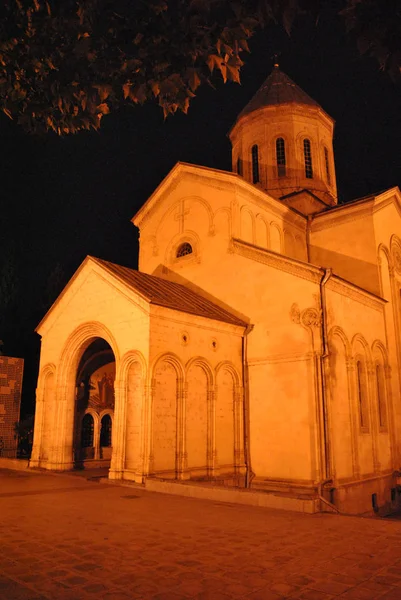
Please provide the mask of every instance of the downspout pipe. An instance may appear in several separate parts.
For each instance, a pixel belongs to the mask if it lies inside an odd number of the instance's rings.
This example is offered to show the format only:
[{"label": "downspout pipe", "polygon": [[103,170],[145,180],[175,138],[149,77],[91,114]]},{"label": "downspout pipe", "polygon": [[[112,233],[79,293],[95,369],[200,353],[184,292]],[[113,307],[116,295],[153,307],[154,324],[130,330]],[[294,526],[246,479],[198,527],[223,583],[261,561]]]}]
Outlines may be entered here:
[{"label": "downspout pipe", "polygon": [[325,484],[332,481],[330,459],[330,448],[328,422],[327,393],[327,387],[325,363],[329,356],[328,339],[327,314],[326,285],[332,275],[332,268],[326,268],[320,283],[321,311],[321,328],[322,350],[320,354],[321,397],[322,407],[322,417],[323,459],[322,479],[319,484],[318,491],[319,500],[331,508],[335,512],[339,512],[336,506],[323,497],[323,489]]},{"label": "downspout pipe", "polygon": [[249,379],[248,356],[248,336],[255,326],[250,324],[246,328],[242,340],[242,357],[243,391],[243,420],[244,442],[244,457],[246,469],[245,478],[245,488],[250,488],[252,480],[255,475],[252,471],[251,464],[250,439],[250,426],[249,403]]}]

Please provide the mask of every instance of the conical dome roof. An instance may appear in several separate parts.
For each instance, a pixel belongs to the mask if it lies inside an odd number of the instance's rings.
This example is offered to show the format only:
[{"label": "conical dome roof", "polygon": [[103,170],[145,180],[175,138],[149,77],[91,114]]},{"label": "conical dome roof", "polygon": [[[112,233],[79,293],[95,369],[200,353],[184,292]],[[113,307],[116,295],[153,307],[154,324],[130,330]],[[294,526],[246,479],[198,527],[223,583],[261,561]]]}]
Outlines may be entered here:
[{"label": "conical dome roof", "polygon": [[238,118],[255,111],[263,107],[277,105],[293,103],[319,107],[321,106],[307,94],[284,73],[279,68],[276,64],[273,70],[269,76],[262,85],[250,101],[241,112]]}]

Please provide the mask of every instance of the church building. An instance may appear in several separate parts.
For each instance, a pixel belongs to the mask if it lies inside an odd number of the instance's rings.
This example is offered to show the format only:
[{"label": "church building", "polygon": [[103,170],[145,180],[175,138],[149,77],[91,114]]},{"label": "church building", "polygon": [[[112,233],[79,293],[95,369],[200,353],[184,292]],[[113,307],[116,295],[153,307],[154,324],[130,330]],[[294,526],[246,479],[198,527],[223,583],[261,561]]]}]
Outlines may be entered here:
[{"label": "church building", "polygon": [[110,479],[145,483],[150,479],[238,486],[285,497],[310,499],[318,511],[332,509],[358,515],[397,506],[401,444],[401,193],[397,187],[338,206],[333,142],[334,120],[277,66],[238,117],[229,134],[232,146],[232,173],[178,162],[131,221],[140,231],[139,269],[135,270],[88,256],[36,329],[42,340],[33,448],[30,466],[54,470],[108,466]]}]

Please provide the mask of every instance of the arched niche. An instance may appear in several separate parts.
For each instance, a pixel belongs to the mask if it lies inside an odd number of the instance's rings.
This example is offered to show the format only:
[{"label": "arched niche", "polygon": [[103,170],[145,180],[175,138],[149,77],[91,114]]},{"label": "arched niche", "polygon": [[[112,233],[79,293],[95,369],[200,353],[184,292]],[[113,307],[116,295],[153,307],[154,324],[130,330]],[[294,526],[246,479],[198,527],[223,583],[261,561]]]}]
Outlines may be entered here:
[{"label": "arched niche", "polygon": [[217,391],[216,395],[215,414],[215,446],[218,468],[224,472],[233,472],[235,463],[235,380],[232,370],[225,365],[218,369],[216,377],[216,387]]},{"label": "arched niche", "polygon": [[329,414],[333,468],[337,479],[345,479],[352,477],[355,467],[353,463],[354,452],[352,403],[349,394],[349,386],[347,365],[348,359],[347,347],[349,346],[344,334],[340,334],[336,331],[332,331],[329,336],[330,393]]},{"label": "arched niche", "polygon": [[177,444],[178,440],[178,396],[179,384],[178,369],[176,364],[176,360],[168,356],[165,356],[158,360],[154,368],[152,385],[153,391],[152,422],[152,448],[151,452],[152,460],[152,471],[156,474],[162,474],[167,477],[176,478],[178,466],[176,461],[178,446]]},{"label": "arched niche", "polygon": [[208,444],[209,422],[208,409],[209,407],[208,398],[210,375],[210,369],[201,362],[197,361],[191,363],[187,369],[186,377],[187,389],[185,408],[185,432],[187,460],[187,467],[193,477],[196,473],[207,474],[208,458]]},{"label": "arched niche", "polygon": [[142,412],[143,394],[143,373],[142,364],[137,360],[133,359],[127,367],[125,372],[126,390],[126,434],[125,457],[125,468],[132,471],[140,470],[141,442]]}]

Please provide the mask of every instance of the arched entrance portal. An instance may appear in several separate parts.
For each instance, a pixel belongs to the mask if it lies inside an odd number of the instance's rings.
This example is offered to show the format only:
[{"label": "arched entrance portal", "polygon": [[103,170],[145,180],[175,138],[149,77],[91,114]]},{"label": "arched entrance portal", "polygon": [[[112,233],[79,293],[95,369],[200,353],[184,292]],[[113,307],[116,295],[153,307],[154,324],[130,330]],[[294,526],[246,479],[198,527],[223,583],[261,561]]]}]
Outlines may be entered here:
[{"label": "arched entrance portal", "polygon": [[79,362],[76,377],[76,391],[74,434],[74,464],[76,468],[86,468],[109,467],[112,453],[114,406],[115,401],[114,386],[116,367],[114,354],[109,344],[103,338],[95,338],[85,350]]}]

